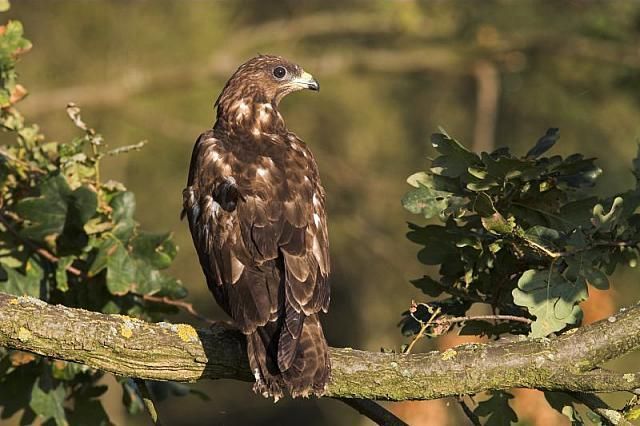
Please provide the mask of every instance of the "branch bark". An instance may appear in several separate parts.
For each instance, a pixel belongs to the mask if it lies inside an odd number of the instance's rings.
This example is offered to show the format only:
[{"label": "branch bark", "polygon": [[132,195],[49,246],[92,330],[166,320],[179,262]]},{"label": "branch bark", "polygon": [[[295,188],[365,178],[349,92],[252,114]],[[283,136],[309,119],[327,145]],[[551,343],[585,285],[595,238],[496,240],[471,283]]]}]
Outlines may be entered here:
[{"label": "branch bark", "polygon": [[[327,396],[383,400],[406,400],[431,399],[476,393],[486,390],[519,387],[571,392],[601,392],[624,391],[640,393],[640,372],[624,373],[613,372],[597,368],[603,363],[640,348],[640,305],[634,305],[604,320],[555,338],[464,345],[445,351],[409,355],[369,352],[346,348],[331,348],[333,372]],[[252,381],[245,352],[245,338],[238,332],[222,326],[197,330],[187,324],[150,323],[119,315],[109,315],[61,306],[54,306],[33,298],[12,296],[0,293],[0,345],[51,357],[80,363],[118,375],[148,380],[170,380],[180,382],[192,382],[202,379],[231,379]]]}]

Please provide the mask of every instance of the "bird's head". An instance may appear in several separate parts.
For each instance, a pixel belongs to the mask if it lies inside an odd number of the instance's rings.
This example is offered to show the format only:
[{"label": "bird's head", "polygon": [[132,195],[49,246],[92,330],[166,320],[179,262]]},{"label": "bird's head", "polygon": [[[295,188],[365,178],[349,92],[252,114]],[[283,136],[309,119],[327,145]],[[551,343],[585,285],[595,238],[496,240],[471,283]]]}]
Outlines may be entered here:
[{"label": "bird's head", "polygon": [[239,107],[246,105],[251,108],[257,104],[268,104],[276,108],[283,97],[290,93],[304,89],[319,91],[319,84],[312,75],[306,72],[298,65],[278,56],[266,55],[259,55],[242,64],[232,76],[226,84],[216,103],[218,110],[218,116],[225,113],[230,113]]}]

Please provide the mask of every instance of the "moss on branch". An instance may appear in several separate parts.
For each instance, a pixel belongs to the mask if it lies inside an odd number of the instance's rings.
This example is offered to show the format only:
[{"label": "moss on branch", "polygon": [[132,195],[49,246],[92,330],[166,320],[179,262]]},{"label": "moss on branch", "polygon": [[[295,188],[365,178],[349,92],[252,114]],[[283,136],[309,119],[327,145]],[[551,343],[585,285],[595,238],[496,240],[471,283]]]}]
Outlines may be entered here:
[{"label": "moss on branch", "polygon": [[[618,373],[597,369],[604,362],[640,348],[640,305],[634,305],[607,319],[556,338],[462,345],[443,353],[437,351],[410,355],[369,352],[346,348],[331,348],[333,372],[328,394],[334,397],[391,400],[432,399],[496,389],[519,387],[580,392],[640,391],[640,372]],[[197,330],[186,324],[150,323],[119,315],[109,315],[47,304],[37,299],[0,294],[0,345],[83,364],[119,375],[143,379],[193,382],[202,379],[226,378],[247,381],[253,380],[246,359],[244,338],[239,332],[223,327]]]}]

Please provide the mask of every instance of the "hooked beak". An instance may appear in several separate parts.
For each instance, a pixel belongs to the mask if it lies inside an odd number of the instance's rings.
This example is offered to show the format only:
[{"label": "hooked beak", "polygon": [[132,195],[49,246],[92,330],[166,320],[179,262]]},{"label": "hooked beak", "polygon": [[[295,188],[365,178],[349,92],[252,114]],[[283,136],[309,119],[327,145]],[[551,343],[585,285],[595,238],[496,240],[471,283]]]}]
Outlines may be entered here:
[{"label": "hooked beak", "polygon": [[319,83],[314,79],[312,75],[308,73],[303,71],[300,76],[292,80],[292,83],[297,86],[301,89],[309,89],[315,91],[319,91],[320,87]]}]

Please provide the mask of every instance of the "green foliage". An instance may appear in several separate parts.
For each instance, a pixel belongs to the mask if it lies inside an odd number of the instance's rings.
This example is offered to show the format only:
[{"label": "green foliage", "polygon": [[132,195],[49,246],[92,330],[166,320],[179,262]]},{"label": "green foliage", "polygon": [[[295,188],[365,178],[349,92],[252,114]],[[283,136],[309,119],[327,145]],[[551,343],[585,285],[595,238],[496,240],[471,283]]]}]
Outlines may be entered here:
[{"label": "green foliage", "polygon": [[[103,138],[83,122],[78,106],[70,104],[66,111],[81,134],[67,143],[48,142],[35,125],[28,125],[14,106],[27,92],[17,82],[15,66],[20,56],[31,47],[23,35],[20,22],[11,22],[0,28],[0,127],[16,136],[16,144],[0,147],[0,291],[18,296],[36,297],[48,302],[111,313],[124,314],[151,321],[161,320],[176,310],[173,306],[146,302],[143,296],[154,295],[178,299],[186,296],[186,291],[180,282],[165,273],[178,251],[169,233],[154,234],[143,231],[135,220],[135,196],[120,183],[100,180],[100,160],[105,154],[114,155],[140,148],[141,144],[106,152]],[[111,424],[99,398],[107,388],[97,384],[103,373],[72,363],[45,359],[16,351],[2,351],[0,361],[0,417],[7,418],[22,410],[22,424],[30,424],[38,418],[47,424],[66,425]],[[131,412],[141,411],[142,403],[133,383],[124,379],[125,403]]]},{"label": "green foliage", "polygon": [[[438,217],[443,224],[411,225],[408,239],[423,246],[417,257],[424,265],[440,265],[438,280],[427,275],[413,283],[427,295],[442,298],[433,304],[442,305],[444,314],[464,313],[474,302],[491,304],[497,313],[519,315],[534,320],[529,333],[533,337],[541,337],[579,325],[582,316],[579,304],[588,298],[588,284],[600,289],[608,288],[608,277],[620,263],[635,265],[640,234],[640,215],[635,213],[640,197],[638,188],[602,201],[590,195],[589,190],[601,172],[592,159],[579,155],[542,157],[558,139],[558,129],[550,129],[524,157],[517,157],[504,147],[490,153],[473,154],[443,132],[432,136],[433,146],[441,155],[434,159],[430,170],[412,175],[407,181],[414,187],[403,200],[405,208],[428,219]],[[402,326],[409,334],[423,318],[407,315]],[[520,326],[514,324],[512,328],[502,326],[489,335],[496,337],[510,331],[521,333]]]},{"label": "green foliage", "polygon": [[[567,157],[544,155],[552,149],[559,136],[558,129],[549,129],[524,156],[516,156],[506,148],[475,154],[443,132],[432,136],[433,146],[440,155],[433,160],[430,169],[411,175],[407,181],[413,187],[401,201],[406,209],[427,219],[439,218],[440,224],[432,223],[422,226],[410,223],[409,240],[422,246],[417,259],[426,266],[439,266],[439,276],[427,275],[411,282],[429,298],[403,314],[402,330],[406,335],[421,334],[432,336],[447,332],[430,323],[435,307],[440,308],[440,317],[469,315],[469,310],[477,303],[490,305],[494,314],[516,316],[532,323],[473,320],[456,324],[462,334],[484,335],[495,338],[508,334],[527,334],[535,339],[580,326],[582,318],[580,303],[589,297],[589,286],[601,289],[609,288],[608,276],[621,264],[636,265],[640,240],[640,214],[636,213],[640,200],[639,187],[603,200],[593,196],[590,191],[601,172],[593,159],[574,154]],[[479,404],[480,413],[494,412],[495,394],[489,401]],[[634,176],[640,176],[640,156],[632,163]],[[486,424],[514,418],[491,415]],[[574,409],[565,405],[558,410],[575,417]]]}]

